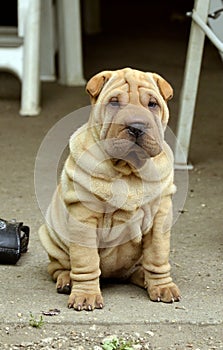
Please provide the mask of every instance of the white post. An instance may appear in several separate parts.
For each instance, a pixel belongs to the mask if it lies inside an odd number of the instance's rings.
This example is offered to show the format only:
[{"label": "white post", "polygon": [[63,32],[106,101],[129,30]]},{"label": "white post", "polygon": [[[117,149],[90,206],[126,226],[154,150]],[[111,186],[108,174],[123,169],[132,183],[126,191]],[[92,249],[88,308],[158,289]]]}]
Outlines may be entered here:
[{"label": "white post", "polygon": [[86,83],[83,77],[82,58],[82,40],[81,29],[80,6],[80,0],[57,0],[56,4],[57,8],[58,24],[59,29],[58,36],[59,40],[58,44],[59,52],[59,82],[66,85],[70,86],[74,86],[83,85]]},{"label": "white post", "polygon": [[41,0],[30,0],[27,11],[24,26],[25,24],[24,33],[24,47],[23,68],[22,91],[22,97],[20,113],[23,116],[29,116],[38,115],[40,111],[39,101],[40,99],[40,22],[41,4]]},{"label": "white post", "polygon": [[[178,169],[188,168],[187,164],[186,164],[188,156],[192,128],[195,105],[199,80],[203,51],[205,35],[198,25],[193,21],[192,21],[187,53],[185,70],[182,91],[181,91],[179,115],[176,138],[177,137],[178,142],[175,146],[175,168]],[[210,0],[195,0],[194,8],[202,19],[206,24],[207,20]]]}]

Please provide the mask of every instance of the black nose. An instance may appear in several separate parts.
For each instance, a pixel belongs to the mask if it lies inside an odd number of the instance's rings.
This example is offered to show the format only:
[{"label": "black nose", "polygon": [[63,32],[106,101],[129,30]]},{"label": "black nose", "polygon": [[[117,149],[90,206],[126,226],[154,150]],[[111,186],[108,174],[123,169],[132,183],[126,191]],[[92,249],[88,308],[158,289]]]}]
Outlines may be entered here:
[{"label": "black nose", "polygon": [[127,126],[128,133],[132,136],[135,136],[133,137],[137,138],[143,135],[145,132],[146,127],[145,124],[141,123],[132,123]]}]

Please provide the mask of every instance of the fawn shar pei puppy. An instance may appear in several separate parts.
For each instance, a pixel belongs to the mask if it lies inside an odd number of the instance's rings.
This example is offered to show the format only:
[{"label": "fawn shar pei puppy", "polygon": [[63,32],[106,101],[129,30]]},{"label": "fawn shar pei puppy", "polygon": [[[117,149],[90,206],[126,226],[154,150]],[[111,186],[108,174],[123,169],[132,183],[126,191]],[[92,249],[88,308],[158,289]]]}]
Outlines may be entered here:
[{"label": "fawn shar pei puppy", "polygon": [[92,77],[87,84],[86,89],[91,99],[91,110],[88,122],[81,127],[71,136],[69,144],[69,155],[64,164],[60,180],[46,215],[46,223],[39,228],[40,241],[50,257],[48,271],[56,283],[57,292],[69,294],[68,307],[78,310],[91,310],[103,307],[104,303],[100,288],[99,278],[110,278],[127,280],[147,289],[149,297],[152,301],[174,302],[180,299],[179,288],[173,283],[170,273],[169,255],[170,249],[170,233],[172,218],[172,196],[175,191],[173,180],[173,154],[164,139],[164,133],[169,117],[167,102],[172,96],[173,91],[169,83],[157,74],[127,68],[114,71],[104,71]]}]

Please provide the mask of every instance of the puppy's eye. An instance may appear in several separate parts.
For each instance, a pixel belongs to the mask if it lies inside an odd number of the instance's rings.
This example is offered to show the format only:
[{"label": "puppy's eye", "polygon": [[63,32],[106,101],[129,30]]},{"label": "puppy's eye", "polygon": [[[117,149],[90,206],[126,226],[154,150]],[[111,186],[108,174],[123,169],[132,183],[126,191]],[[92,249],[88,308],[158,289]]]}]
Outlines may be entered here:
[{"label": "puppy's eye", "polygon": [[151,99],[148,104],[148,107],[152,109],[154,109],[159,106],[156,100],[152,99]]},{"label": "puppy's eye", "polygon": [[119,107],[120,106],[120,102],[119,104],[118,98],[114,97],[110,99],[109,104],[113,107]]}]

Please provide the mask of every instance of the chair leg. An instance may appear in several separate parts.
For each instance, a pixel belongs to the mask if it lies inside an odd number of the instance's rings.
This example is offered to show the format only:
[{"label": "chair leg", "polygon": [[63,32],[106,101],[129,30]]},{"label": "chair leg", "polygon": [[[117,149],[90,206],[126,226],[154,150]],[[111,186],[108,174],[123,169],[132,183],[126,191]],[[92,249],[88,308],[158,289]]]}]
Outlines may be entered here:
[{"label": "chair leg", "polygon": [[81,30],[80,15],[80,0],[57,0],[56,4],[58,19],[58,25],[59,33],[58,31],[59,40],[58,44],[59,48],[59,79],[60,83],[65,85],[72,86],[85,85],[85,81],[83,77],[82,60]]},{"label": "chair leg", "polygon": [[27,17],[25,25],[24,46],[23,68],[22,91],[20,115],[25,116],[32,116],[40,114],[40,26],[41,0],[31,0],[29,3],[29,7],[27,13]]},{"label": "chair leg", "polygon": [[[179,118],[178,121],[176,137],[177,137],[177,142],[175,146],[175,168],[178,169],[188,168],[187,164],[191,135],[193,120],[195,106],[201,66],[203,51],[205,35],[204,33],[196,23],[192,21],[189,41],[188,46],[185,70],[183,83],[180,100]],[[194,7],[201,18],[205,22],[207,22],[208,13],[210,0],[195,0],[195,4]]]},{"label": "chair leg", "polygon": [[45,0],[41,2],[41,25],[40,34],[41,38],[40,43],[40,75],[41,81],[45,81],[49,82],[56,81],[57,77],[56,78],[55,55],[56,50],[55,39],[55,18],[54,4],[53,0]]}]

